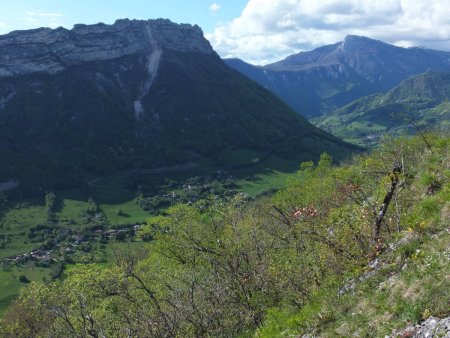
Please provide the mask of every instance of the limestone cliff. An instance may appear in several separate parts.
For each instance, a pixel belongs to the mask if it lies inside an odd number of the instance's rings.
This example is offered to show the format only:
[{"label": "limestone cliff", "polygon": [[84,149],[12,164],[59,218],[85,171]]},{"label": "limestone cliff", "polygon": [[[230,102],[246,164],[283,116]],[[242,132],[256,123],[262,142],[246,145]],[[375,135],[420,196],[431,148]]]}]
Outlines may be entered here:
[{"label": "limestone cliff", "polygon": [[[65,69],[69,66],[87,61],[110,60],[133,54],[149,55],[160,55],[160,50],[169,50],[183,52],[200,52],[208,54],[214,53],[208,41],[204,39],[202,31],[199,27],[186,24],[179,25],[163,19],[145,21],[124,19],[118,20],[112,25],[108,25],[101,23],[93,25],[76,25],[70,30],[61,27],[56,29],[44,28],[25,31],[15,31],[0,37],[0,77],[29,74],[35,72],[55,73]],[[154,56],[151,64],[156,65]]]}]

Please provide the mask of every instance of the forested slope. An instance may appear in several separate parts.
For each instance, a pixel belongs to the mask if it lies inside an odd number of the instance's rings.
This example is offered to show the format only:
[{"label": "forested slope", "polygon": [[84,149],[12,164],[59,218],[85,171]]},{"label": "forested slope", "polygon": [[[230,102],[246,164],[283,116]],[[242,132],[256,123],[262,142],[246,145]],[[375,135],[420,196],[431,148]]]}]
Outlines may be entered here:
[{"label": "forested slope", "polygon": [[427,144],[422,137],[388,140],[371,154],[357,157],[350,163],[334,167],[328,154],[323,154],[319,163],[303,162],[297,176],[288,181],[286,188],[270,198],[251,202],[242,193],[226,202],[218,199],[192,205],[174,205],[163,215],[151,219],[141,231],[142,249],[136,252],[116,252],[116,264],[110,268],[86,266],[71,273],[62,281],[46,284],[32,283],[10,309],[2,323],[1,334],[6,337],[128,337],[206,337],[258,336],[269,337],[308,334],[327,337],[370,336],[384,336],[430,316],[446,317],[450,312],[450,262],[449,249],[450,193],[450,138],[426,134]]}]

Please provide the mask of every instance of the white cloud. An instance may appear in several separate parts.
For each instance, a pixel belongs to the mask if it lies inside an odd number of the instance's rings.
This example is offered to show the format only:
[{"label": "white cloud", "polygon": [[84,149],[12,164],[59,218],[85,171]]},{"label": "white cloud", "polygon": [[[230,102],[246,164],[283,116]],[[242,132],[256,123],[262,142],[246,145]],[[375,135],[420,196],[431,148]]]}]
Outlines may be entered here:
[{"label": "white cloud", "polygon": [[9,30],[9,26],[5,23],[0,21],[0,34],[4,34],[8,32]]},{"label": "white cloud", "polygon": [[61,13],[52,12],[30,11],[25,12],[25,16],[24,20],[27,22],[30,27],[48,27],[55,28],[63,25],[59,21],[65,16]]},{"label": "white cloud", "polygon": [[214,14],[215,14],[221,9],[221,5],[216,3],[214,3],[210,5],[209,10]]},{"label": "white cloud", "polygon": [[238,57],[253,63],[262,64],[278,60],[293,53],[340,41],[348,34],[362,35],[403,46],[421,45],[430,48],[450,50],[450,7],[447,0],[333,0],[250,0],[239,17],[228,23],[217,27],[207,37],[222,57]]},{"label": "white cloud", "polygon": [[27,11],[25,14],[28,16],[41,17],[46,17],[51,18],[61,17],[65,16],[61,13],[49,13],[37,11]]}]

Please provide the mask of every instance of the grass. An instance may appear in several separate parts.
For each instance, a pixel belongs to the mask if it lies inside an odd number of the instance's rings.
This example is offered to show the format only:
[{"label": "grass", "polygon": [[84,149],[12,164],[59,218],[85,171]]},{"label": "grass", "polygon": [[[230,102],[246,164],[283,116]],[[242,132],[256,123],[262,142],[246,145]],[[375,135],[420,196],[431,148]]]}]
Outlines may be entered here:
[{"label": "grass", "polygon": [[[155,193],[170,193],[177,190],[188,178],[200,172],[206,175],[214,174],[218,168],[214,167],[203,167],[178,171],[153,173],[124,172],[108,177],[95,179],[90,188],[91,192],[86,192],[80,189],[75,189],[56,192],[57,202],[55,213],[56,220],[60,225],[73,229],[81,227],[85,222],[81,212],[89,207],[88,201],[89,195],[93,197],[106,217],[108,223],[113,226],[143,223],[151,214],[141,209],[135,201],[136,193],[128,190],[130,183],[141,182],[147,186],[154,189]],[[288,176],[298,168],[298,163],[286,161],[272,155],[262,159],[261,155],[249,150],[227,150],[221,154],[229,162],[231,158],[235,158],[235,164],[240,167],[231,171],[238,189],[254,197],[283,187]],[[0,250],[0,259],[28,252],[40,246],[43,243],[26,243],[26,232],[30,227],[48,223],[44,197],[37,199],[30,199],[18,202],[11,202],[1,221],[3,228],[2,233],[9,238],[5,248]],[[258,161],[252,161],[256,158],[260,158]],[[167,181],[173,182],[167,185]]]},{"label": "grass", "polygon": [[20,290],[25,284],[19,281],[19,277],[22,275],[26,276],[28,280],[33,281],[39,281],[48,280],[51,275],[51,269],[41,267],[37,267],[32,264],[28,264],[20,267],[12,267],[10,271],[4,269],[0,271],[0,318],[1,318],[6,309],[14,298],[19,294]]},{"label": "grass", "polygon": [[[103,248],[96,248],[97,254],[97,261],[93,263],[97,266],[107,268],[112,266],[115,259],[116,253],[128,253],[133,252],[137,250],[145,250],[146,243],[140,241],[130,241],[120,242],[117,241],[110,243]],[[72,272],[77,270],[85,265],[84,263],[64,263],[64,272],[63,277]]]},{"label": "grass", "polygon": [[115,226],[125,224],[138,224],[146,221],[150,217],[150,213],[141,209],[135,201],[135,193],[118,188],[103,186],[94,188],[94,198],[98,203],[100,208],[106,217],[110,225]]},{"label": "grass", "polygon": [[0,298],[0,316],[2,315],[8,306],[11,302],[18,294],[20,289],[23,285],[15,276],[12,272],[0,271],[0,291],[1,289]]},{"label": "grass", "polygon": [[44,202],[42,197],[42,200],[35,199],[31,200],[26,200],[19,203],[10,204],[9,209],[3,217],[2,222],[4,227],[3,234],[8,235],[13,235],[25,231],[32,225],[43,223],[47,222],[47,215],[45,211],[45,207]]},{"label": "grass", "polygon": [[19,235],[15,235],[10,237],[10,241],[7,245],[5,249],[1,249],[0,252],[0,260],[13,256],[22,254],[28,252],[32,251],[37,248],[42,244],[40,243],[24,243],[24,237]]},{"label": "grass", "polygon": [[288,177],[292,175],[291,173],[286,173],[278,171],[268,171],[267,173],[259,174],[252,179],[251,180],[247,179],[238,180],[237,183],[239,189],[246,193],[250,196],[254,198],[265,193],[280,189],[285,186]]},{"label": "grass", "polygon": [[391,335],[394,331],[404,329],[411,323],[416,323],[431,316],[444,317],[450,315],[450,248],[450,233],[444,230],[437,235],[420,237],[413,237],[394,251],[382,258],[382,268],[378,270],[376,274],[361,283],[357,284],[353,292],[346,293],[341,297],[337,297],[336,289],[330,288],[323,288],[310,303],[299,310],[295,311],[284,308],[277,308],[269,311],[265,325],[258,331],[256,336],[264,338],[296,336],[308,333],[322,337],[364,337],[368,336],[379,337]]},{"label": "grass", "polygon": [[73,189],[71,190],[62,191],[57,193],[57,197],[60,202],[59,209],[57,214],[59,221],[64,223],[81,224],[83,223],[83,219],[81,216],[81,210],[88,208],[89,204],[87,202],[88,197],[84,194],[78,189]]},{"label": "grass", "polygon": [[266,157],[262,160],[247,166],[243,166],[234,172],[236,176],[236,182],[238,189],[246,193],[250,196],[255,198],[255,197],[281,189],[286,185],[287,178],[295,173],[299,167],[299,162],[295,161],[289,161],[282,159],[275,155],[271,155]]},{"label": "grass", "polygon": [[38,243],[25,243],[25,232],[31,227],[35,225],[44,223],[47,221],[47,217],[43,203],[43,201],[34,199],[35,200],[26,200],[19,203],[10,204],[7,209],[0,222],[2,228],[1,234],[8,238],[5,248],[0,249],[0,260],[12,256],[28,252],[41,245]]},{"label": "grass", "polygon": [[[205,167],[190,169],[183,171],[152,173],[123,172],[109,177],[95,179],[90,187],[90,192],[76,189],[55,192],[57,200],[55,211],[55,217],[59,225],[72,229],[81,228],[86,222],[81,213],[89,207],[88,198],[93,197],[111,226],[115,226],[142,223],[149,217],[150,213],[141,209],[135,201],[136,193],[129,190],[130,183],[141,182],[158,194],[169,193],[173,191],[180,192],[180,188],[189,177],[203,175],[207,176],[215,174],[219,168],[211,166],[209,162]],[[275,156],[271,156],[261,159],[261,155],[250,151],[229,151],[222,154],[225,160],[229,162],[231,158],[235,158],[234,169],[228,168],[239,190],[245,192],[253,197],[279,189],[285,185],[287,177],[298,168],[298,164],[283,160]],[[44,196],[42,198],[10,203],[1,221],[3,228],[2,234],[8,235],[8,242],[5,248],[0,250],[0,260],[12,256],[29,252],[41,246],[41,242],[31,243],[26,243],[26,232],[30,227],[48,222],[45,205]],[[29,280],[41,280],[50,276],[49,269],[19,267],[13,267],[11,271],[0,271],[0,317],[10,302],[18,295],[20,288],[25,285],[18,280],[18,276],[25,274]],[[76,262],[93,262],[98,265],[109,266],[114,259],[114,253],[118,250],[125,252],[133,250],[138,250],[144,247],[142,242],[115,242],[102,246],[98,244],[93,244],[92,252],[87,253],[77,252]],[[86,263],[76,263],[74,264],[65,264],[65,273],[75,270]],[[253,161],[256,157],[261,160]]]},{"label": "grass", "polygon": [[120,203],[114,204],[99,204],[100,208],[107,218],[110,225],[115,226],[115,225],[130,224],[140,224],[146,221],[150,217],[150,213],[141,209],[136,203],[134,199]]}]

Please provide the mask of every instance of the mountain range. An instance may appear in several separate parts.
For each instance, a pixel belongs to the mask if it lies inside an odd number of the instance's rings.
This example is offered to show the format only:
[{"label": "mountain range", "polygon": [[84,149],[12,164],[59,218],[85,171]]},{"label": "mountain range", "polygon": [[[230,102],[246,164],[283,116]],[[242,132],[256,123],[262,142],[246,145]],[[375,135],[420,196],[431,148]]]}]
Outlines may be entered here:
[{"label": "mountain range", "polygon": [[107,175],[119,170],[164,166],[206,158],[217,160],[221,152],[247,148],[259,155],[272,154],[291,159],[305,159],[316,158],[325,150],[337,157],[348,154],[356,148],[313,126],[267,90],[227,66],[214,51],[198,26],[179,25],[163,19],[144,21],[117,20],[113,25],[76,25],[72,30],[46,28],[24,31],[15,31],[0,37],[0,156],[2,160],[0,171],[0,182],[22,182],[21,186],[34,186],[41,189],[64,188],[80,184],[93,175]]},{"label": "mountain range", "polygon": [[407,133],[415,133],[426,130],[446,127],[450,126],[450,73],[426,72],[403,81],[397,86],[386,92],[361,98],[331,113],[326,114],[315,121],[316,125],[346,140],[365,146],[375,145],[383,134],[387,133],[398,136]]},{"label": "mountain range", "polygon": [[333,111],[362,97],[391,89],[402,81],[408,78],[430,70],[440,72],[450,71],[450,52],[438,51],[419,47],[405,48],[395,46],[365,37],[349,35],[341,42],[321,47],[311,51],[302,52],[289,56],[283,60],[264,66],[254,66],[237,59],[226,59],[226,63],[273,92],[299,113],[308,118],[317,117]]}]

